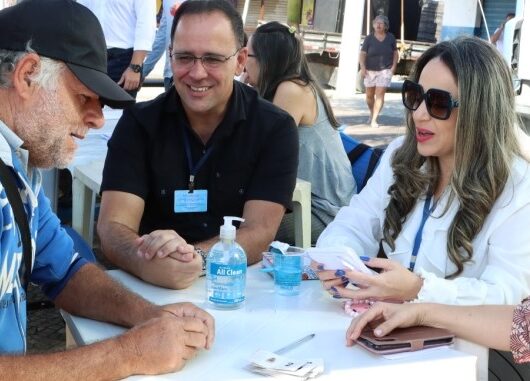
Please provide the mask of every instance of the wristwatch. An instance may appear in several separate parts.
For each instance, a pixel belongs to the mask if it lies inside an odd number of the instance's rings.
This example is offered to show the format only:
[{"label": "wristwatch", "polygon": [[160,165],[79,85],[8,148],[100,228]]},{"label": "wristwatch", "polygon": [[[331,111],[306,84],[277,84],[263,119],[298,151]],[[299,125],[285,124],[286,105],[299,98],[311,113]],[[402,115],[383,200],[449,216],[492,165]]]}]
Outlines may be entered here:
[{"label": "wristwatch", "polygon": [[134,73],[140,73],[142,71],[143,67],[143,65],[134,64],[130,64],[129,67]]},{"label": "wristwatch", "polygon": [[200,248],[196,247],[195,246],[194,250],[196,254],[201,256],[202,260],[202,268],[203,274],[206,269],[206,260],[208,253]]}]

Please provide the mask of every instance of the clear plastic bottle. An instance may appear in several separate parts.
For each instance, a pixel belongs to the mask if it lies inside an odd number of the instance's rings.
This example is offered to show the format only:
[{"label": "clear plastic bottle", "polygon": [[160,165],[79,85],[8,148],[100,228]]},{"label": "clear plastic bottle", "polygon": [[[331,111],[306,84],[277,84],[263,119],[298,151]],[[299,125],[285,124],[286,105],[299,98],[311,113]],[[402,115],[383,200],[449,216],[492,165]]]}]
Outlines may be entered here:
[{"label": "clear plastic bottle", "polygon": [[220,241],[211,248],[207,257],[206,264],[206,281],[207,303],[215,308],[222,309],[237,309],[243,305],[245,298],[245,288],[246,282],[247,260],[246,254],[242,247],[235,241],[236,235],[236,228],[232,224],[233,220],[244,221],[241,217],[224,217],[224,224],[220,229]]}]

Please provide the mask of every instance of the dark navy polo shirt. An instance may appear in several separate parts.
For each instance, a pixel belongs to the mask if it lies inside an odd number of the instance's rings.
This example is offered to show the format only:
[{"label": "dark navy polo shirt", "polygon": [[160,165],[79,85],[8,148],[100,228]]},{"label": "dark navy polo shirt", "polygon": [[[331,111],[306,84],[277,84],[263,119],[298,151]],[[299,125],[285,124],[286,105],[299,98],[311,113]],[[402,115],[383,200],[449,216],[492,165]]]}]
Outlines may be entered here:
[{"label": "dark navy polo shirt", "polygon": [[[158,229],[173,229],[187,241],[191,243],[208,239],[218,235],[223,216],[242,216],[244,204],[249,200],[263,200],[278,203],[290,209],[293,191],[295,186],[298,162],[298,140],[297,127],[290,115],[259,96],[255,90],[234,80],[234,88],[225,116],[205,146],[189,125],[177,93],[174,88],[151,101],[139,103],[125,110],[108,144],[101,191],[112,190],[131,193],[145,199],[145,210],[141,221],[139,234],[145,234]],[[188,190],[189,172],[182,129],[186,129],[189,139],[193,163],[197,163],[211,146],[213,151],[195,176],[195,189],[208,189],[208,211],[196,213],[174,213],[174,190]]]}]

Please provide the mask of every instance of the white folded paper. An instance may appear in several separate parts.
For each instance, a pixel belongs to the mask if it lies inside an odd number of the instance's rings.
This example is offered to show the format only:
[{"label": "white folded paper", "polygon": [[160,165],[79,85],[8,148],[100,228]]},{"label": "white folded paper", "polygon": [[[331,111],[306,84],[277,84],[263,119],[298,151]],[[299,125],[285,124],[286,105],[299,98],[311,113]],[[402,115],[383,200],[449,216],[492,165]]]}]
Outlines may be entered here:
[{"label": "white folded paper", "polygon": [[376,273],[367,267],[352,248],[344,246],[337,246],[335,247],[325,247],[327,248],[319,247],[305,249],[308,255],[313,261],[324,264],[324,270],[335,270],[339,269],[348,270],[346,269],[355,270],[370,275]]},{"label": "white folded paper", "polygon": [[303,359],[303,360],[288,358],[269,351],[259,350],[253,354],[249,360],[250,364],[246,367],[249,371],[260,374],[286,380],[306,380],[316,377],[324,371],[324,363],[323,359]]}]

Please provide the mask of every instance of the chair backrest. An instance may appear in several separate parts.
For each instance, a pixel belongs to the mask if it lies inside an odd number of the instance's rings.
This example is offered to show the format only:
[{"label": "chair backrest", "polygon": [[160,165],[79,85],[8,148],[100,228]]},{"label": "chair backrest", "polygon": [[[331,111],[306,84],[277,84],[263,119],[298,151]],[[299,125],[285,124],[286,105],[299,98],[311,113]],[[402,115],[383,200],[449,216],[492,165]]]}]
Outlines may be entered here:
[{"label": "chair backrest", "polygon": [[384,150],[380,148],[372,147],[358,141],[344,133],[340,132],[340,136],[345,150],[352,166],[352,173],[357,185],[357,192],[359,193],[364,187],[378,165],[381,157]]}]

